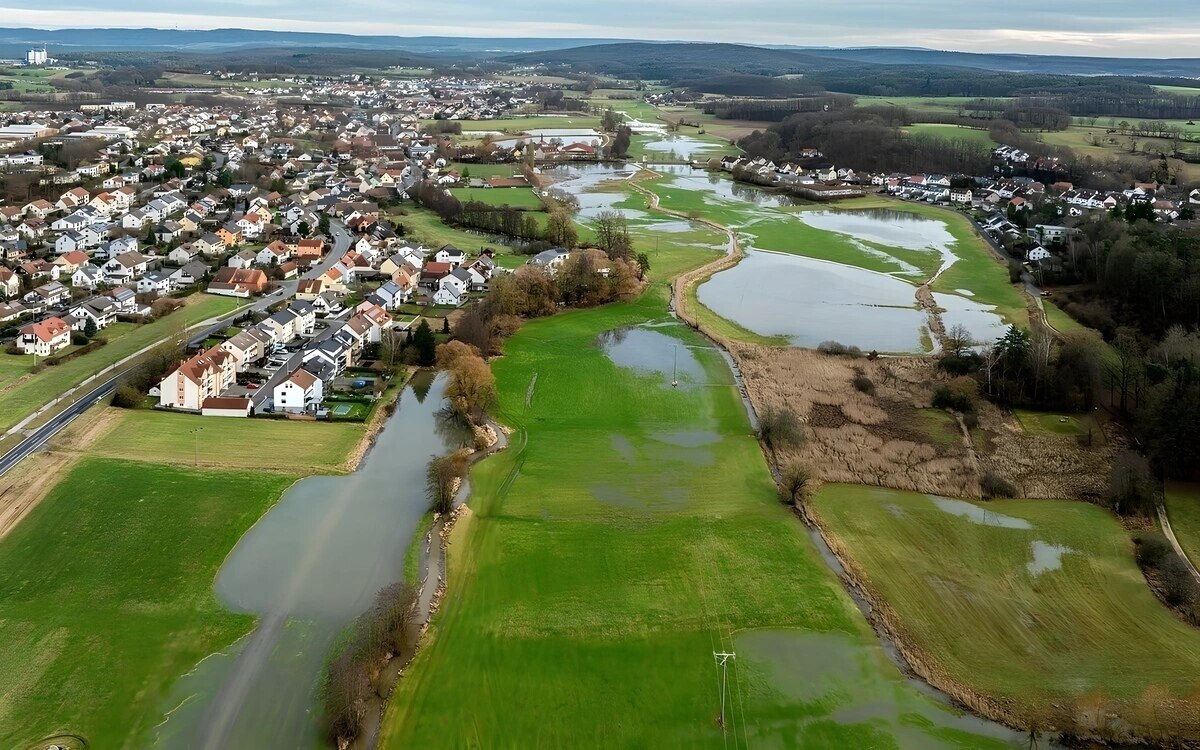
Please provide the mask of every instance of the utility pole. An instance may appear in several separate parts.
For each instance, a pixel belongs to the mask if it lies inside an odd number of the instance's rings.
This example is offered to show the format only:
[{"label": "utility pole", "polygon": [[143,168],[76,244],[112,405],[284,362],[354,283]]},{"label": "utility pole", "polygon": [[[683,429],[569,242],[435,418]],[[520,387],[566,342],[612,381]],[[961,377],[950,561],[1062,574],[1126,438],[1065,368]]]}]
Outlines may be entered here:
[{"label": "utility pole", "polygon": [[715,652],[713,653],[717,668],[721,670],[721,677],[719,690],[720,700],[720,709],[719,724],[724,733],[728,730],[725,719],[725,708],[727,688],[727,665],[729,661],[736,658],[736,654],[732,652]]}]

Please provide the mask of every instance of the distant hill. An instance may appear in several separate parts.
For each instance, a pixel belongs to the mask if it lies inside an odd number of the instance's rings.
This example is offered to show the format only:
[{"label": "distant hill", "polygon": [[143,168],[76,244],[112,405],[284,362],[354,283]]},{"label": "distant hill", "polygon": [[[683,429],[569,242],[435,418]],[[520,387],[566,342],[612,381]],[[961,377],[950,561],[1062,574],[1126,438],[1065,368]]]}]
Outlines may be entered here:
[{"label": "distant hill", "polygon": [[265,31],[240,29],[188,30],[141,28],[72,29],[50,30],[27,28],[0,28],[0,54],[11,56],[20,53],[33,46],[47,45],[51,52],[88,50],[209,52],[258,46],[285,47],[397,50],[448,57],[483,58],[532,51],[579,46],[614,40],[575,39],[364,36],[344,34]]},{"label": "distant hill", "polygon": [[1155,59],[1151,58],[1121,58],[975,53],[902,48],[829,48],[781,47],[788,50],[797,49],[820,57],[888,65],[914,65],[964,67],[997,71],[1075,75],[1108,75],[1200,78],[1200,58]]},{"label": "distant hill", "polygon": [[506,57],[501,60],[514,64],[558,66],[627,78],[639,78],[649,80],[673,80],[698,78],[731,73],[773,76],[808,72],[842,64],[837,60],[794,49],[771,49],[746,45],[715,43],[670,43],[624,42],[620,43],[589,45],[584,47],[540,51]]}]

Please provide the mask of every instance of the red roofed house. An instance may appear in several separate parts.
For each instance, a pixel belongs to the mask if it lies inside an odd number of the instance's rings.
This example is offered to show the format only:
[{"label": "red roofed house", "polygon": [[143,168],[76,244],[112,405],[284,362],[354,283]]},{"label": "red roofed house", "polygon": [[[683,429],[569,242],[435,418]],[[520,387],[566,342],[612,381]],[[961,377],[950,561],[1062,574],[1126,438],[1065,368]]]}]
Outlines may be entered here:
[{"label": "red roofed house", "polygon": [[253,294],[260,294],[265,291],[268,283],[268,278],[262,270],[250,268],[234,268],[227,266],[220,269],[216,274],[207,289],[207,293],[239,297],[248,297]]},{"label": "red roofed house", "polygon": [[436,289],[439,285],[440,280],[444,277],[450,274],[454,267],[449,263],[431,262],[425,264],[421,272],[420,280],[420,284],[431,289]]},{"label": "red roofed house", "polygon": [[18,347],[26,354],[32,354],[40,356],[48,356],[68,346],[71,341],[70,335],[71,329],[70,325],[58,317],[51,317],[40,322],[27,325],[20,329],[17,339]]},{"label": "red roofed house", "polygon": [[236,382],[236,357],[216,346],[184,361],[160,382],[160,406],[198,411],[202,409],[206,399],[216,398]]}]

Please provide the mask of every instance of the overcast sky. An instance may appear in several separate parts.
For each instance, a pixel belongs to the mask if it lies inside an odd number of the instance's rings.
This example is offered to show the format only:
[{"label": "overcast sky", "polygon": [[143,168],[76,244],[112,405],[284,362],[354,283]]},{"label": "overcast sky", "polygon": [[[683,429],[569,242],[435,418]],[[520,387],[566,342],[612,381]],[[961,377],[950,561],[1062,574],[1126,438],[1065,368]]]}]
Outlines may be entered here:
[{"label": "overcast sky", "polygon": [[1200,57],[1200,9],[1196,0],[1006,0],[614,0],[583,4],[566,0],[344,0],[335,2],[304,0],[207,0],[187,3],[158,0],[0,0],[0,25],[51,28],[105,26],[114,27],[243,28],[371,34],[524,37],[594,37],[794,44],[804,46],[915,46],[942,49],[1049,54],[1162,57]]}]

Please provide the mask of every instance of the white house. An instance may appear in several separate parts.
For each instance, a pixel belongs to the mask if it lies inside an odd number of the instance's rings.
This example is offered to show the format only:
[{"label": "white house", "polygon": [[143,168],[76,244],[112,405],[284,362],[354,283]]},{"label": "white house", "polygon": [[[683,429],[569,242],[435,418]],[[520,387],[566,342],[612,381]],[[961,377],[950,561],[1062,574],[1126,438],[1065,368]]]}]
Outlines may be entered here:
[{"label": "white house", "polygon": [[71,326],[59,317],[51,317],[39,322],[27,325],[20,329],[16,341],[17,345],[23,353],[46,357],[70,345]]},{"label": "white house", "polygon": [[234,357],[221,349],[214,347],[183,362],[163,379],[159,385],[161,406],[199,411],[206,399],[218,397],[236,381],[236,363]]},{"label": "white house", "polygon": [[1027,254],[1027,260],[1032,263],[1039,263],[1052,257],[1052,254],[1042,246],[1038,245],[1030,249]]},{"label": "white house", "polygon": [[274,407],[276,411],[292,413],[301,413],[315,408],[323,399],[323,382],[306,369],[300,368],[281,383],[275,387],[273,394]]}]

